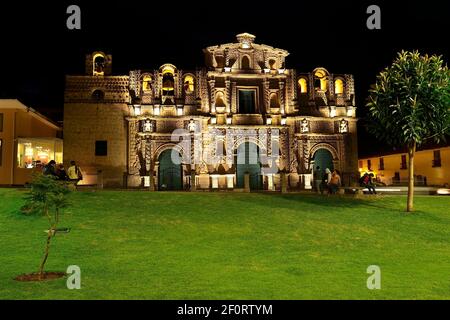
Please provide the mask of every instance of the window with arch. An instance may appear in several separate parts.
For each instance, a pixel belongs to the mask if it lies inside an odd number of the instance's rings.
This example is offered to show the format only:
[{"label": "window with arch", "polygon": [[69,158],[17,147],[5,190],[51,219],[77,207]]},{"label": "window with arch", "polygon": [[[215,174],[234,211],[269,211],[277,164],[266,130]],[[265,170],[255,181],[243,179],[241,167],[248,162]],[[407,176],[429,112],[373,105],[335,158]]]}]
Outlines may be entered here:
[{"label": "window with arch", "polygon": [[279,108],[280,106],[279,102],[278,95],[277,93],[272,93],[270,96],[270,108]]},{"label": "window with arch", "polygon": [[269,62],[269,67],[271,70],[275,70],[276,68],[276,60],[274,59],[270,59]]},{"label": "window with arch", "polygon": [[302,93],[307,93],[308,89],[307,88],[307,80],[304,78],[300,78],[298,81],[298,86],[301,94]]},{"label": "window with arch", "polygon": [[151,92],[152,88],[152,80],[151,76],[147,75],[146,74],[143,78],[142,84],[142,88],[143,92]]},{"label": "window with arch", "polygon": [[163,71],[162,88],[162,94],[165,95],[174,95],[174,75],[171,71],[167,70],[164,73]]},{"label": "window with arch", "polygon": [[335,94],[343,94],[344,92],[344,83],[342,79],[336,79],[334,83],[334,88]]},{"label": "window with arch", "polygon": [[250,60],[248,56],[243,56],[241,60],[241,69],[250,69]]},{"label": "window with arch", "polygon": [[184,77],[183,86],[185,93],[193,93],[194,91],[194,80],[193,76],[189,75],[188,75]]},{"label": "window with arch", "polygon": [[104,71],[106,62],[105,56],[102,54],[98,53],[94,55],[93,60],[93,74],[94,76],[99,75],[104,75]]},{"label": "window with arch", "polygon": [[225,101],[223,92],[218,92],[216,93],[215,102],[215,106],[220,108],[221,107],[225,107]]},{"label": "window with arch", "polygon": [[327,75],[325,71],[321,69],[318,69],[314,74],[314,87],[316,90],[327,91],[328,83],[328,79]]}]

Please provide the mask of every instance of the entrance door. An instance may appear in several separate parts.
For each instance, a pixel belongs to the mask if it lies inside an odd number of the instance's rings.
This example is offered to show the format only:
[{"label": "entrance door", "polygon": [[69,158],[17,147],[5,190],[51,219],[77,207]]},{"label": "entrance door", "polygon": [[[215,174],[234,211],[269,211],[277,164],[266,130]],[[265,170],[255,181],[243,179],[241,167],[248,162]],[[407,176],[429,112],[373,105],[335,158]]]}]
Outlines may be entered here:
[{"label": "entrance door", "polygon": [[261,166],[258,146],[254,143],[249,142],[245,142],[240,145],[237,150],[236,163],[237,185],[238,188],[244,188],[245,184],[244,177],[245,173],[249,173],[250,179],[250,190],[262,190],[262,183]]},{"label": "entrance door", "polygon": [[159,169],[158,190],[165,191],[182,190],[182,178],[181,157],[179,153],[175,151],[173,155],[174,159],[172,159],[172,149],[169,149],[162,152],[159,157]]},{"label": "entrance door", "polygon": [[325,168],[329,168],[332,172],[334,168],[333,163],[333,159],[332,155],[328,150],[324,149],[320,149],[315,152],[314,157],[314,172],[316,169],[318,165],[320,167],[321,177],[323,177],[325,173]]}]

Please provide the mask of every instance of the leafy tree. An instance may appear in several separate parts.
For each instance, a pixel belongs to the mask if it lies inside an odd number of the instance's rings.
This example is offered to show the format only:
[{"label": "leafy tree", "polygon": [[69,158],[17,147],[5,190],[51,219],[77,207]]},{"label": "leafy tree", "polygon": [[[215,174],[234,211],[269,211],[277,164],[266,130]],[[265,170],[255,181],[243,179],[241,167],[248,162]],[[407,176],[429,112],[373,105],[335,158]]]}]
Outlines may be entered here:
[{"label": "leafy tree", "polygon": [[27,202],[23,208],[22,206],[22,211],[27,214],[34,214],[39,213],[45,216],[48,220],[49,224],[49,228],[47,231],[47,238],[44,255],[39,268],[39,274],[41,278],[44,274],[44,267],[49,255],[50,245],[52,239],[58,231],[60,232],[64,230],[56,228],[59,222],[60,213],[62,209],[70,205],[67,196],[71,191],[70,190],[67,182],[57,180],[56,176],[48,175],[44,175],[40,173],[35,173],[32,180],[30,193],[26,197]]},{"label": "leafy tree", "polygon": [[418,51],[411,52],[401,51],[391,66],[387,68],[378,75],[376,83],[370,91],[368,102],[369,111],[369,130],[378,138],[394,146],[407,148],[409,161],[408,166],[409,173],[408,188],[407,211],[413,211],[414,175],[414,157],[417,147],[428,141],[441,142],[449,132],[450,122],[449,106],[450,106],[449,70],[440,56],[420,55]]}]

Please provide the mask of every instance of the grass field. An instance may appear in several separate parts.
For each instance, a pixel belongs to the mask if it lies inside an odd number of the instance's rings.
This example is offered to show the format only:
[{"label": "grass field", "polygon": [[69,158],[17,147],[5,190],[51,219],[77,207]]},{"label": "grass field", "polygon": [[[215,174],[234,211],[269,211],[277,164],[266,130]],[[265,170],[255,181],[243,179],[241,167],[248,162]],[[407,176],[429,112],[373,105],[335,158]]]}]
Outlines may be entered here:
[{"label": "grass field", "polygon": [[[67,290],[65,279],[36,283],[23,283],[12,280],[16,275],[37,271],[42,254],[46,236],[43,231],[48,228],[45,217],[24,216],[18,212],[24,192],[13,189],[0,189],[0,299],[450,299],[450,198],[428,196],[416,197],[416,213],[409,215],[404,214],[405,198],[400,196],[358,199],[307,195],[204,193],[160,193],[107,191],[74,193],[71,197],[75,205],[63,213],[60,227],[72,227],[70,234],[58,235],[53,242],[47,267],[48,271],[65,271],[68,265],[78,265],[81,269],[81,290]],[[381,290],[367,290],[367,267],[374,264],[381,267]]]}]

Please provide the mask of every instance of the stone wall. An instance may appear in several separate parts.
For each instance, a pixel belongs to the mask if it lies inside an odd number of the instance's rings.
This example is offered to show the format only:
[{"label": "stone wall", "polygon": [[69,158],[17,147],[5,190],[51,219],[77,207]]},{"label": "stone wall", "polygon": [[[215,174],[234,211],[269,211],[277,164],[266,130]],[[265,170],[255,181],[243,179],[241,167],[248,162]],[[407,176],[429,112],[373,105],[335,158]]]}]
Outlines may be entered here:
[{"label": "stone wall", "polygon": [[[64,162],[67,167],[72,159],[77,162],[82,169],[84,176],[84,180],[80,184],[93,184],[97,182],[97,172],[101,169],[103,176],[103,183],[105,187],[119,187],[123,186],[123,177],[127,170],[127,132],[125,118],[128,108],[126,104],[77,103],[66,103],[64,107]],[[107,156],[95,156],[95,142],[98,140],[107,140]]]}]

